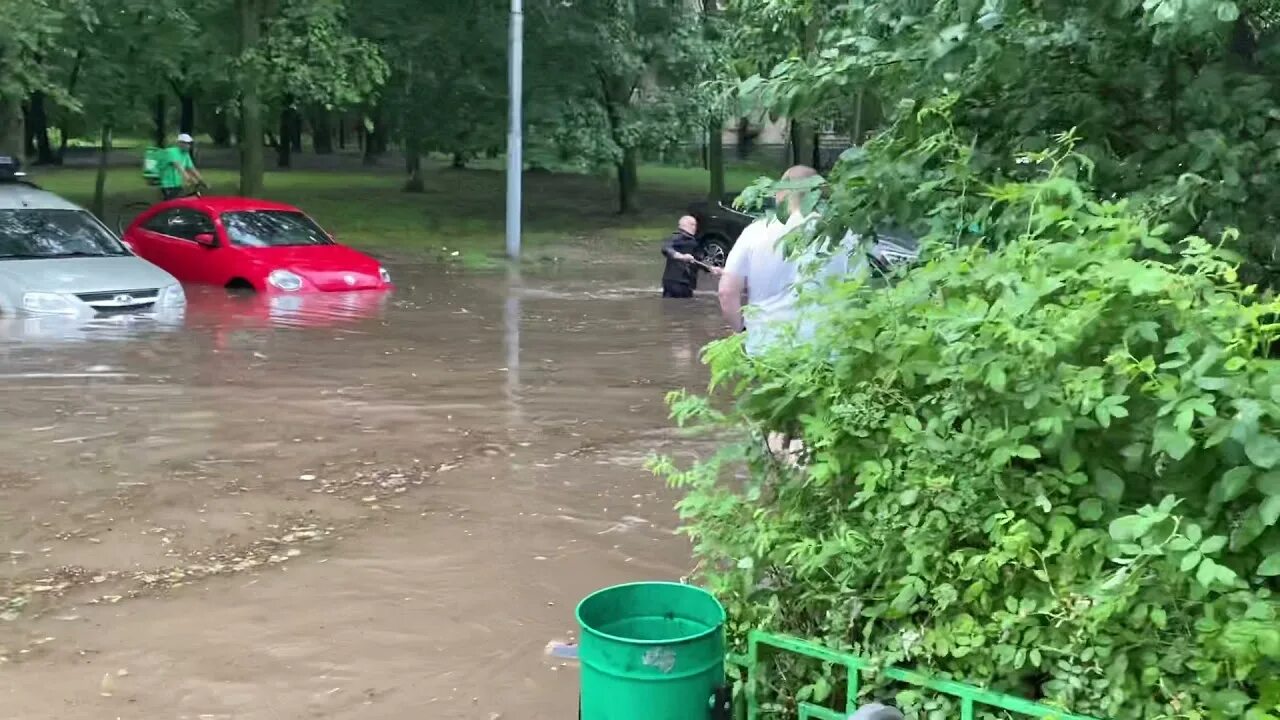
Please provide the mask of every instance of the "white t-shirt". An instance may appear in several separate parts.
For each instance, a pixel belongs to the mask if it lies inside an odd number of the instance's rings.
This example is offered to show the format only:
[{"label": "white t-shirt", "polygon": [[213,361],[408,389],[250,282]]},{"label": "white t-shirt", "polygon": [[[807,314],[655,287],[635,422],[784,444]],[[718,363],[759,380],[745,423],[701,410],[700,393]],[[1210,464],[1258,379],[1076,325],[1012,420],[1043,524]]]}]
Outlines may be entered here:
[{"label": "white t-shirt", "polygon": [[[805,223],[816,221],[817,215],[805,216],[796,213],[784,224],[772,216],[758,220],[744,229],[727,258],[724,271],[746,278],[748,306],[745,316],[747,328],[746,349],[749,354],[757,354],[780,333],[785,325],[797,319],[798,280],[801,266],[812,253],[802,253],[799,261],[788,259],[783,247],[782,239]],[[836,251],[815,275],[806,275],[807,280],[824,280],[834,275],[843,275],[849,271],[849,253]],[[851,242],[856,246],[856,238],[848,235],[841,244],[842,248]],[[807,332],[801,334],[812,335],[811,321],[805,323]]]},{"label": "white t-shirt", "polygon": [[792,290],[796,277],[797,265],[787,259],[780,242],[783,237],[803,223],[805,217],[795,213],[785,224],[770,216],[757,220],[743,230],[726,259],[724,271],[745,278],[749,304],[744,313],[747,329],[746,349],[753,355],[761,349],[772,328],[793,318],[795,297]]}]

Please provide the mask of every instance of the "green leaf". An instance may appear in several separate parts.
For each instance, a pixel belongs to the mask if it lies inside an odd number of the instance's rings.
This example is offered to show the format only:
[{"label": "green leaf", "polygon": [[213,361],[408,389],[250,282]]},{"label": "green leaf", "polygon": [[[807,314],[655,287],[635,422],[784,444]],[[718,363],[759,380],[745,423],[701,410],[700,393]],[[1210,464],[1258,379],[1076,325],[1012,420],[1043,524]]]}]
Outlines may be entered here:
[{"label": "green leaf", "polygon": [[1269,496],[1280,496],[1280,471],[1274,471],[1265,473],[1258,478],[1256,484],[1257,489],[1263,494]]},{"label": "green leaf", "polygon": [[1195,445],[1194,438],[1188,433],[1169,426],[1160,426],[1155,430],[1153,449],[1167,453],[1173,460],[1182,460]]},{"label": "green leaf", "polygon": [[1203,587],[1211,587],[1218,577],[1218,566],[1212,559],[1204,558],[1200,563],[1196,575],[1196,579]]},{"label": "green leaf", "polygon": [[1180,570],[1185,573],[1189,572],[1197,566],[1201,562],[1202,558],[1201,552],[1194,551],[1184,556],[1179,566]]},{"label": "green leaf", "polygon": [[1149,616],[1154,626],[1160,629],[1165,629],[1167,626],[1167,612],[1162,608],[1157,606],[1151,609]]},{"label": "green leaf", "polygon": [[996,390],[1001,392],[1005,390],[1007,381],[1006,373],[1003,368],[997,365],[993,365],[988,371],[986,378],[987,385]]},{"label": "green leaf", "polygon": [[1250,461],[1256,465],[1265,469],[1270,469],[1280,462],[1280,440],[1270,434],[1256,433],[1245,442],[1245,452]]},{"label": "green leaf", "polygon": [[1271,577],[1280,576],[1280,552],[1273,553],[1262,562],[1257,569],[1256,574],[1263,577]]},{"label": "green leaf", "polygon": [[1041,457],[1041,453],[1036,447],[1029,445],[1020,445],[1015,451],[1015,455],[1020,458],[1027,459],[1036,459]]},{"label": "green leaf", "polygon": [[1210,498],[1217,503],[1227,503],[1239,497],[1249,486],[1249,482],[1255,472],[1253,468],[1248,466],[1238,466],[1224,473],[1220,480],[1211,489]]},{"label": "green leaf", "polygon": [[1216,15],[1219,21],[1226,23],[1233,23],[1239,18],[1239,10],[1235,2],[1226,1],[1228,2],[1219,2],[1216,7]]},{"label": "green leaf", "polygon": [[1263,524],[1268,527],[1274,526],[1280,518],[1280,496],[1272,496],[1265,499],[1258,507],[1258,514]]},{"label": "green leaf", "polygon": [[1260,537],[1267,527],[1262,521],[1259,511],[1259,507],[1255,506],[1248,511],[1239,525],[1232,533],[1230,547],[1233,552],[1237,552],[1248,546]]},{"label": "green leaf", "polygon": [[1207,555],[1211,555],[1216,553],[1223,549],[1227,544],[1227,538],[1221,535],[1217,535],[1208,538],[1202,543],[1199,549],[1202,554]]},{"label": "green leaf", "polygon": [[1139,296],[1157,293],[1163,290],[1169,280],[1170,276],[1165,270],[1145,264],[1133,263],[1127,267],[1129,278],[1128,286],[1131,293]]},{"label": "green leaf", "polygon": [[1094,482],[1098,495],[1110,504],[1117,504],[1122,500],[1126,485],[1119,475],[1105,468],[1101,468],[1094,472]]},{"label": "green leaf", "polygon": [[1109,526],[1109,534],[1116,542],[1123,542],[1137,539],[1144,535],[1154,522],[1151,518],[1135,515],[1130,515],[1113,520]]},{"label": "green leaf", "polygon": [[1081,520],[1088,522],[1095,522],[1101,518],[1104,511],[1104,507],[1102,501],[1096,498],[1090,498],[1081,502],[1078,508],[1078,513]]}]

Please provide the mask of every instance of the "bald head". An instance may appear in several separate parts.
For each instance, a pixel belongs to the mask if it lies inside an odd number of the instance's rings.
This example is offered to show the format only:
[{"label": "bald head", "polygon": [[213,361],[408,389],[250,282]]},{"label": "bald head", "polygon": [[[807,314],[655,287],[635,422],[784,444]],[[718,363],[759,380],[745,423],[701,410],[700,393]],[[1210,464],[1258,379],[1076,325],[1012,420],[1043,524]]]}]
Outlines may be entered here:
[{"label": "bald head", "polygon": [[788,169],[782,176],[782,180],[797,180],[812,177],[816,177],[818,174],[814,168],[804,165],[795,165]]},{"label": "bald head", "polygon": [[[803,202],[805,191],[789,190],[783,189],[776,194],[779,205],[785,204],[789,212],[793,214],[803,212]],[[815,169],[806,165],[795,165],[784,172],[781,179],[785,182],[802,180],[819,176]]]}]

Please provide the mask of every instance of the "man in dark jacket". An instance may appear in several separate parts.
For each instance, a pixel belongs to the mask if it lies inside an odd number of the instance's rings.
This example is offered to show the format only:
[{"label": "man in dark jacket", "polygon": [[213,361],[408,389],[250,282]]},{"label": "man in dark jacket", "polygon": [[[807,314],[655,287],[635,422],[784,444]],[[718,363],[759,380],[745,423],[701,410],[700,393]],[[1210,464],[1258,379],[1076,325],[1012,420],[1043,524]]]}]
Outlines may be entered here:
[{"label": "man in dark jacket", "polygon": [[[697,224],[695,217],[686,215],[680,218],[677,231],[667,238],[661,250],[667,261],[662,279],[663,297],[672,298],[691,298],[697,283],[697,276],[699,265],[693,255],[698,246],[696,238]],[[719,268],[708,268],[712,273],[718,275]]]}]

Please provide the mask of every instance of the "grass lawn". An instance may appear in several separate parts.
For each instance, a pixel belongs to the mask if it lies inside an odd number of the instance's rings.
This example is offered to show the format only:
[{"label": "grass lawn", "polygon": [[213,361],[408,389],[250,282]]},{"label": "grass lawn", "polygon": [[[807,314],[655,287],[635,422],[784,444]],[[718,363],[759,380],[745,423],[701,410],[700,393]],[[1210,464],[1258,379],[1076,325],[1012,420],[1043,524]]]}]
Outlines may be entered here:
[{"label": "grass lawn", "polygon": [[[268,173],[265,197],[299,206],[347,244],[373,250],[440,253],[476,262],[504,253],[504,174],[490,169],[458,170],[433,166],[425,172],[426,192],[418,194],[402,192],[403,175],[383,170],[356,167],[349,168]],[[707,173],[700,169],[647,166],[641,171],[641,213],[624,216],[616,214],[616,189],[610,177],[570,174],[531,173],[525,176],[525,245],[531,260],[556,257],[569,247],[589,252],[605,252],[645,243],[657,245],[689,203],[703,197],[708,183]],[[109,171],[105,222],[112,227],[131,219],[137,211],[131,204],[158,199],[158,190],[147,186],[136,168],[116,168]],[[32,177],[44,187],[89,207],[96,173],[91,168],[35,169]],[[203,172],[216,193],[234,193],[238,183],[234,172],[214,169]],[[740,189],[756,178],[757,172],[737,169],[727,178],[730,189]]]}]

